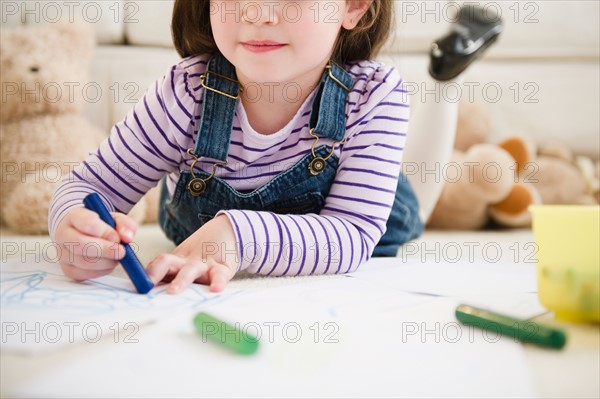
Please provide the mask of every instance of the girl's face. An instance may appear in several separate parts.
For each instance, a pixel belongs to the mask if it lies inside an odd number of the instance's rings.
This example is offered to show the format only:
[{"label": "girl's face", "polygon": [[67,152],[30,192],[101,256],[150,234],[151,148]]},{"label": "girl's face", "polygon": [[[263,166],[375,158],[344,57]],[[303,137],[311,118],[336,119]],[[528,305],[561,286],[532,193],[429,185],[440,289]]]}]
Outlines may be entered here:
[{"label": "girl's face", "polygon": [[339,0],[279,0],[263,1],[211,0],[210,4],[212,29],[215,41],[220,51],[236,68],[239,78],[247,83],[305,82],[308,76],[320,76],[333,51],[333,47],[341,28],[351,29],[355,27],[360,17],[365,11],[355,4],[362,2]]}]

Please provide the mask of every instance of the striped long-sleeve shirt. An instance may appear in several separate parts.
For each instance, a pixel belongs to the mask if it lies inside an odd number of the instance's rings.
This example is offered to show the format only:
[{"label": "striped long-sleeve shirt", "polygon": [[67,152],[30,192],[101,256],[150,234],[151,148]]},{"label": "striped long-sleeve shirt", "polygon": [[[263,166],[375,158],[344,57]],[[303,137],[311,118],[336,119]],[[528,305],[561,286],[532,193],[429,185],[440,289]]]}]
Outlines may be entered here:
[{"label": "striped long-sleeve shirt", "polygon": [[[400,76],[394,68],[370,61],[363,61],[343,66],[357,81],[348,97],[346,108],[346,144],[335,147],[335,154],[339,159],[338,170],[321,214],[286,215],[240,209],[223,211],[233,226],[238,245],[239,268],[261,274],[284,275],[336,273],[353,271],[368,259],[384,232],[394,199],[408,123],[408,98]],[[123,120],[114,125],[108,138],[64,180],[52,199],[49,215],[49,227],[52,238],[58,224],[70,209],[80,206],[85,195],[94,191],[110,201],[113,210],[125,213],[165,176],[168,190],[172,195],[181,170],[189,170],[193,159],[185,152],[194,146],[202,108],[202,90],[200,76],[205,70],[209,55],[185,58],[171,67],[165,75],[150,86],[145,94]],[[314,140],[309,134],[309,116],[316,89],[307,98],[291,121],[278,132],[268,135],[259,134],[250,125],[241,102],[237,104],[227,165],[218,169],[217,175],[237,190],[251,190],[261,186],[309,153]],[[196,167],[210,173],[213,162],[200,159]],[[320,144],[331,144],[331,140],[321,139]]]}]

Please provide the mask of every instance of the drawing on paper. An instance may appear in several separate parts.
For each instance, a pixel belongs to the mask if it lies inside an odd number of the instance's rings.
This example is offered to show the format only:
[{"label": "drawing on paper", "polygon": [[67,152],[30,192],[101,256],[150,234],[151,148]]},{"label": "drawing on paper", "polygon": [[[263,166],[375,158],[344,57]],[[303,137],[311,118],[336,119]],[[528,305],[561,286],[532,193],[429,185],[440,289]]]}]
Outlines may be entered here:
[{"label": "drawing on paper", "polygon": [[209,293],[204,287],[194,285],[189,288],[184,295],[170,295],[165,292],[167,286],[159,286],[146,295],[136,294],[131,283],[123,279],[107,276],[83,282],[74,282],[62,274],[58,266],[54,264],[39,264],[34,267],[22,264],[14,264],[3,262],[0,277],[0,302],[4,313],[11,311],[41,310],[46,311],[58,310],[68,313],[73,316],[95,316],[112,312],[118,310],[147,310],[158,311],[181,307],[193,309],[211,301],[218,301],[222,295]]}]

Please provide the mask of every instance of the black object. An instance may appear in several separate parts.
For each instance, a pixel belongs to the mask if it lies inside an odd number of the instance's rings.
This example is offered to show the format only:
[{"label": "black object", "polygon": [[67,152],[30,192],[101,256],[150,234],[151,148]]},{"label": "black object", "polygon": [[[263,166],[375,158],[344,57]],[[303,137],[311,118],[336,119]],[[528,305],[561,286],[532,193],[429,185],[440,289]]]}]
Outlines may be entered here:
[{"label": "black object", "polygon": [[459,11],[456,23],[454,24],[450,33],[433,43],[430,52],[430,64],[429,73],[435,80],[446,81],[454,78],[462,72],[476,59],[483,54],[488,47],[494,43],[503,29],[501,17],[493,10],[472,5],[465,5]]}]

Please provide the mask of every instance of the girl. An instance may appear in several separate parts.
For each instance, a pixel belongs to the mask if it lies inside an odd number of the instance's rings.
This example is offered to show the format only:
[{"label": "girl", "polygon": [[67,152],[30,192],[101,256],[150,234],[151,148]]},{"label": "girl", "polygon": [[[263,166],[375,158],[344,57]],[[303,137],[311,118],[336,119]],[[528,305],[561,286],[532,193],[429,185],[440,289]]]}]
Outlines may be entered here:
[{"label": "girl", "polygon": [[[124,120],[113,127],[110,137],[65,180],[52,199],[49,227],[54,240],[63,247],[60,263],[65,274],[79,281],[111,273],[125,252],[118,241],[132,242],[137,225],[125,214],[151,188],[164,178],[159,219],[165,234],[179,246],[170,254],[164,254],[151,261],[147,269],[154,283],[170,279],[168,293],[178,293],[194,282],[209,284],[212,291],[220,291],[238,270],[269,275],[296,275],[353,272],[373,255],[395,255],[400,244],[417,236],[422,230],[416,199],[400,169],[408,122],[407,95],[396,69],[371,61],[389,35],[392,24],[392,0],[264,1],[175,1],[172,26],[175,45],[182,59],[151,87]],[[97,191],[116,217],[116,231],[102,222],[94,213],[81,207],[84,196]],[[88,259],[83,249],[91,244],[102,247],[101,259]]]}]

